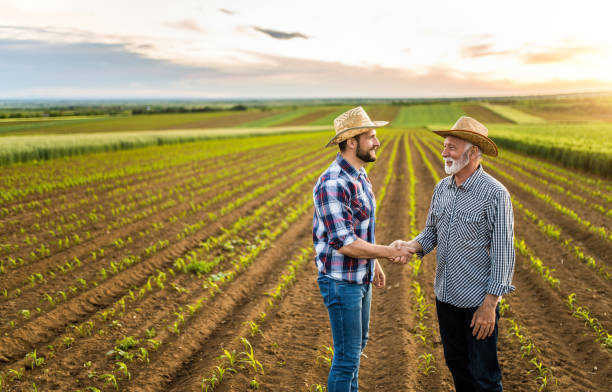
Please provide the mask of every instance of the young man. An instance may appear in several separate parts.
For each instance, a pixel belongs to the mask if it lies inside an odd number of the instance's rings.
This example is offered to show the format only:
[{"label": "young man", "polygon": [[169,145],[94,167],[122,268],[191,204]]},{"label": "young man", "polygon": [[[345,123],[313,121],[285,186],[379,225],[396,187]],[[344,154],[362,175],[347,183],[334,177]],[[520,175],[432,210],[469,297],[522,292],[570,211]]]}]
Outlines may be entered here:
[{"label": "young man", "polygon": [[380,288],[385,287],[385,275],[376,257],[391,258],[408,256],[409,250],[375,244],[375,200],[370,182],[364,168],[365,163],[376,161],[376,151],[380,145],[374,128],[386,125],[386,121],[371,121],[363,108],[357,107],[346,112],[335,119],[334,126],[336,134],[325,147],[338,144],[340,151],[331,165],[319,178],[313,191],[315,209],[313,221],[313,238],[320,291],[329,314],[334,344],[334,355],[328,379],[328,392],[357,392],[360,357],[368,339],[371,293],[371,283]]},{"label": "young man", "polygon": [[450,130],[433,132],[445,138],[442,154],[445,161],[445,172],[450,175],[439,182],[434,190],[425,229],[411,242],[395,241],[391,245],[408,248],[422,256],[432,251],[437,244],[437,265],[435,281],[436,307],[446,362],[452,374],[457,392],[467,392],[502,391],[501,374],[497,356],[497,322],[499,318],[498,304],[502,296],[515,290],[511,284],[515,259],[513,240],[513,211],[509,194],[504,186],[484,171],[480,163],[482,153],[497,157],[497,146],[488,136],[488,128],[470,117],[461,117]]}]

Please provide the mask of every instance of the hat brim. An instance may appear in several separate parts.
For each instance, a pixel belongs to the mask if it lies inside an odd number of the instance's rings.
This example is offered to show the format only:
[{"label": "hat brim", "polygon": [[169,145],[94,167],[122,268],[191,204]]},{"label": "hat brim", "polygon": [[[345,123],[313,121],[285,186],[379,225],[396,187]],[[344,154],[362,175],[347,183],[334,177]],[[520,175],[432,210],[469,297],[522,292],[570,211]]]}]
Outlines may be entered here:
[{"label": "hat brim", "polygon": [[372,121],[371,125],[347,128],[337,133],[324,147],[328,147],[334,144],[338,144],[350,138],[366,132],[367,130],[385,126],[390,123],[387,121]]},{"label": "hat brim", "polygon": [[487,155],[495,157],[498,156],[498,149],[495,143],[491,139],[486,136],[480,134],[473,131],[467,130],[434,130],[433,132],[442,137],[453,136],[467,141],[481,148],[482,152]]}]

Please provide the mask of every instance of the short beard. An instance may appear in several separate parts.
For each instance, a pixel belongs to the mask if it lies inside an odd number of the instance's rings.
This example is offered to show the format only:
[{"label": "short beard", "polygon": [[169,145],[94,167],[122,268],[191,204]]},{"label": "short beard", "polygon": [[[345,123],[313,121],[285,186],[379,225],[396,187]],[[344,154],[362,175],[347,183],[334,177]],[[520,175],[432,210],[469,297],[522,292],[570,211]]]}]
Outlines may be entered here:
[{"label": "short beard", "polygon": [[376,157],[369,154],[370,150],[368,152],[364,153],[364,151],[360,149],[360,145],[359,140],[357,140],[358,144],[357,143],[356,155],[358,158],[364,162],[372,162],[376,161]]},{"label": "short beard", "polygon": [[[459,160],[455,160],[451,158],[445,158],[445,162],[444,167],[446,174],[453,175],[461,170],[468,165],[469,161],[469,151],[472,146],[469,144]],[[451,167],[446,164],[447,162],[452,162]]]}]

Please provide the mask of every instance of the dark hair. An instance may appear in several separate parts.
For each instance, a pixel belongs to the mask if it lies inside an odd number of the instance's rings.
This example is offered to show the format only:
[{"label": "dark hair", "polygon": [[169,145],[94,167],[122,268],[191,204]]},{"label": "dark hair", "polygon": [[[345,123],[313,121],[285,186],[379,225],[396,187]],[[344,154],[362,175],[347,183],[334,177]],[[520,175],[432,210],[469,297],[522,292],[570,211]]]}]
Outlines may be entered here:
[{"label": "dark hair", "polygon": [[[349,139],[346,139],[338,144],[339,146],[340,151],[343,152],[346,150],[347,144],[347,140]],[[357,135],[352,137],[352,138],[359,142],[359,138],[361,134]]]}]

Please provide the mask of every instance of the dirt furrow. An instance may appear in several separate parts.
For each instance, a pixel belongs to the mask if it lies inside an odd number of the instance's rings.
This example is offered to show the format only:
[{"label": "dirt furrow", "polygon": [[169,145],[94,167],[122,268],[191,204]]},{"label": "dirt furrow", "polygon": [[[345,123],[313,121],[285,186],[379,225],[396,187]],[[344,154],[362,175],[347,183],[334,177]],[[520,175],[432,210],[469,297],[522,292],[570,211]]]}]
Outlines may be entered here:
[{"label": "dirt furrow", "polygon": [[[15,331],[12,338],[3,337],[0,355],[8,358],[23,355],[31,345],[43,342],[57,334],[68,325],[77,323],[87,316],[106,306],[118,296],[125,292],[127,287],[142,285],[142,280],[152,272],[166,264],[195,246],[203,239],[212,234],[228,223],[236,220],[246,212],[269,199],[279,191],[271,190],[258,197],[207,227],[196,235],[177,242],[174,246],[163,250],[155,254],[144,262],[135,265],[101,284],[96,288],[81,294],[49,312],[44,315],[44,321],[40,317]],[[289,187],[291,183],[282,185]]]}]

